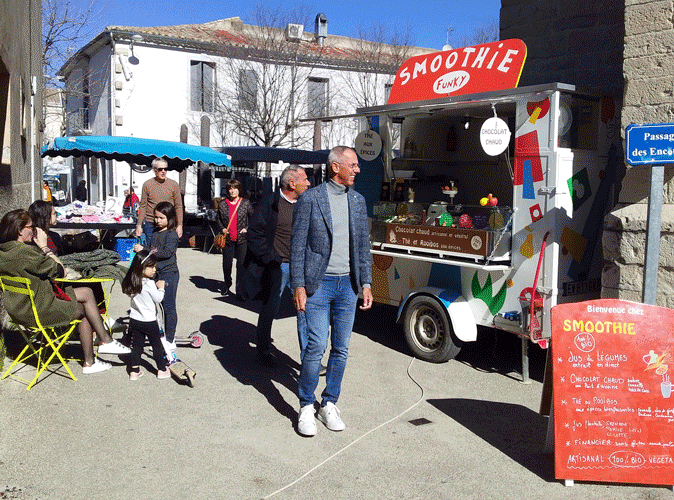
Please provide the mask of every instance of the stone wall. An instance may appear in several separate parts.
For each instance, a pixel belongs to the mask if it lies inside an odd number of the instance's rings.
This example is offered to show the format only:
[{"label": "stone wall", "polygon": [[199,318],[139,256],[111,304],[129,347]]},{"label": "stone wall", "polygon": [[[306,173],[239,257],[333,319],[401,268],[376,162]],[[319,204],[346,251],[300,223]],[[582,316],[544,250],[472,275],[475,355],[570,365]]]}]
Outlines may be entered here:
[{"label": "stone wall", "polygon": [[573,84],[579,90],[593,91],[619,98],[623,91],[622,57],[624,32],[624,1],[620,0],[502,0],[500,15],[500,39],[521,38],[527,45],[527,58],[520,81],[520,86],[554,82]]},{"label": "stone wall", "polygon": [[41,196],[42,172],[39,150],[41,146],[42,96],[41,2],[20,0],[3,0],[0,4],[0,217],[10,210],[17,208],[27,208],[31,202],[31,189],[38,200]]},{"label": "stone wall", "polygon": [[[674,123],[674,28],[673,23],[674,9],[670,0],[625,0],[624,76],[625,88],[622,116],[623,139],[625,129],[629,124],[658,123]],[[648,199],[650,184],[650,169],[646,167],[628,167],[619,196],[618,204],[605,220],[604,247],[605,266],[602,282],[602,297],[641,301],[642,295]],[[666,168],[663,190],[662,223],[659,261],[657,305],[674,308],[674,168]]]}]

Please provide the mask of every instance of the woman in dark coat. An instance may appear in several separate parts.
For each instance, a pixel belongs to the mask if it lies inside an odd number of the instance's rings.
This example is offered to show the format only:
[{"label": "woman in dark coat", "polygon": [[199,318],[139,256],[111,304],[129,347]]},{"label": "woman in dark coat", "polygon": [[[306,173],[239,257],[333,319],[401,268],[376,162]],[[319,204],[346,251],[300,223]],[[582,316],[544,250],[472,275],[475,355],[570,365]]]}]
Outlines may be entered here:
[{"label": "woman in dark coat", "polygon": [[232,279],[231,275],[233,259],[235,255],[237,260],[236,277],[236,298],[244,301],[244,263],[247,247],[247,240],[246,235],[250,219],[252,218],[253,210],[251,203],[240,196],[242,186],[238,180],[230,179],[226,184],[227,197],[218,203],[218,214],[217,223],[219,232],[226,235],[226,246],[222,249],[223,257],[223,268],[224,284],[221,291],[223,295],[231,294],[230,288],[232,284]]},{"label": "woman in dark coat", "polygon": [[[128,354],[131,350],[110,337],[105,328],[92,289],[87,287],[64,287],[68,299],[56,297],[51,280],[65,276],[65,268],[47,244],[47,234],[40,228],[34,225],[29,213],[21,208],[7,213],[0,223],[0,275],[14,277],[25,277],[31,280],[31,288],[35,294],[35,303],[39,318],[45,324],[67,324],[74,319],[81,319],[79,326],[79,334],[84,354],[84,374],[96,373],[111,368],[110,364],[95,358],[93,351],[93,331],[100,339],[99,354]],[[13,296],[6,296],[2,302],[13,321],[28,326],[36,326],[30,300],[25,296],[16,301]]]}]

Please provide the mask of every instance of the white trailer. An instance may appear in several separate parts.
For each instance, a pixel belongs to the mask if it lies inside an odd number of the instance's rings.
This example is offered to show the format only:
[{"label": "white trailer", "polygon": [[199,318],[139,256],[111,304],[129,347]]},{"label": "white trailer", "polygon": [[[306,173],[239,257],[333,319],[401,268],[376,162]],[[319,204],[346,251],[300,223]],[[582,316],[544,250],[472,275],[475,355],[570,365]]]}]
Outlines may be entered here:
[{"label": "white trailer", "polygon": [[[414,354],[428,361],[443,362],[456,356],[463,343],[476,340],[478,324],[518,334],[523,340],[523,377],[528,379],[528,340],[547,348],[550,337],[550,310],[555,304],[587,300],[600,297],[602,263],[601,238],[604,216],[614,203],[614,189],[620,157],[618,103],[611,97],[583,94],[570,84],[551,84],[401,102],[357,110],[381,136],[382,152],[370,162],[369,150],[361,159],[361,171],[381,171],[380,181],[392,192],[402,183],[404,201],[394,201],[372,193],[373,176],[368,176],[368,186],[355,186],[366,194],[372,213],[373,294],[376,302],[397,306],[407,342]],[[505,139],[502,153],[494,155],[494,148],[483,144],[498,137]],[[431,81],[448,79],[438,72]],[[434,54],[426,56],[431,70]],[[405,64],[395,79],[399,84]],[[494,116],[503,121],[495,127]],[[413,99],[420,92],[410,90]],[[407,75],[413,73],[407,62]],[[504,133],[504,125],[512,134]]]}]

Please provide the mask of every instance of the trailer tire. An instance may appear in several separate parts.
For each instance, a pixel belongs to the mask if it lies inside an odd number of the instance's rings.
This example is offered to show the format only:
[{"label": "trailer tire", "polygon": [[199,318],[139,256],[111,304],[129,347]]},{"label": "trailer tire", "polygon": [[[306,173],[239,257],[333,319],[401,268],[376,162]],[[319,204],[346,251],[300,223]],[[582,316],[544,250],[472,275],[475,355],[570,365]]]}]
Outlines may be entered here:
[{"label": "trailer tire", "polygon": [[416,357],[427,361],[437,363],[442,363],[454,358],[460,351],[462,344],[456,337],[451,326],[446,310],[435,300],[426,296],[419,296],[412,299],[405,309],[403,328],[406,342]]}]

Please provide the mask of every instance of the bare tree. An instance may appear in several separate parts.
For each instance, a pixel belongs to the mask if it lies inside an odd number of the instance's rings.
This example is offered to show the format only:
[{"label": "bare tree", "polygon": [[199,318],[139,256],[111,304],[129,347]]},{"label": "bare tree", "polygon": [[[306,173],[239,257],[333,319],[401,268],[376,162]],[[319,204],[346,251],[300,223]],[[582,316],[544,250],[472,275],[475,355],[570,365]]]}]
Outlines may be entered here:
[{"label": "bare tree", "polygon": [[[83,4],[72,0],[42,0],[43,75],[44,74],[45,97],[52,100],[44,106],[44,124],[53,124],[50,135],[55,135],[60,121],[61,132],[87,129],[89,125],[88,106],[91,96],[102,91],[102,82],[105,75],[93,75],[84,69],[78,78],[70,78],[66,86],[56,74],[66,62],[93,34],[94,21],[98,14],[95,0],[86,0]],[[65,107],[68,100],[70,111]],[[45,135],[45,140],[52,138]]]},{"label": "bare tree", "polygon": [[42,28],[43,50],[44,74],[54,78],[57,71],[74,52],[76,47],[80,45],[82,41],[91,36],[91,21],[96,17],[95,0],[91,0],[80,7],[72,0],[42,0]]},{"label": "bare tree", "polygon": [[[333,114],[341,115],[353,113],[355,109],[385,104],[396,73],[405,60],[409,58],[413,49],[412,45],[411,30],[408,26],[405,31],[392,31],[389,27],[378,25],[365,29],[359,29],[358,37],[351,39],[348,48],[350,55],[350,71],[340,73],[330,100],[335,103]],[[326,143],[341,144],[350,142],[362,126],[358,119],[342,119],[337,127],[335,121],[323,122],[321,128],[322,141]],[[399,128],[391,130],[391,139],[395,145],[399,139]],[[340,109],[337,103],[343,103]]]},{"label": "bare tree", "polygon": [[500,39],[500,27],[498,19],[493,19],[486,24],[476,27],[470,36],[465,36],[458,41],[457,47],[461,47],[484,44],[496,41]]},{"label": "bare tree", "polygon": [[245,42],[245,47],[223,42],[220,55],[224,57],[222,67],[202,67],[201,82],[204,98],[201,103],[205,111],[212,111],[214,128],[222,138],[231,144],[233,135],[244,145],[305,147],[310,142],[310,128],[298,126],[303,100],[311,73],[322,56],[322,50],[313,42],[286,35],[285,28],[288,23],[304,26],[308,24],[308,14],[306,9],[291,11],[274,10],[258,7],[255,16],[257,25],[245,25],[241,35]]}]

